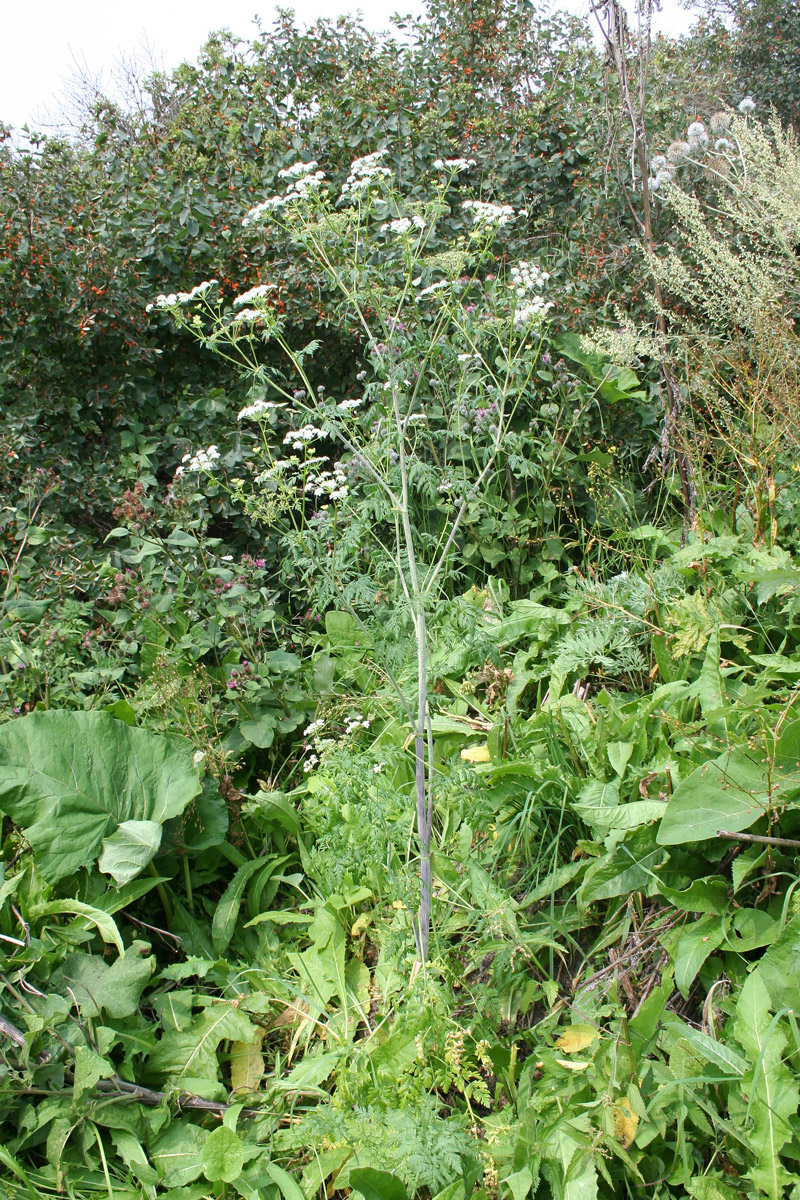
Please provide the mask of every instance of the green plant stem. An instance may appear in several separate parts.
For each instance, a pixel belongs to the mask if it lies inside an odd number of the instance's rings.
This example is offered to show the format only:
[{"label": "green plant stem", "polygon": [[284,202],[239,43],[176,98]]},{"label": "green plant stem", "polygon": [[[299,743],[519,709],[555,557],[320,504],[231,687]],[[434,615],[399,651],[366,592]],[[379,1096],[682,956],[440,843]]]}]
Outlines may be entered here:
[{"label": "green plant stem", "polygon": [[[156,890],[163,908],[168,928],[170,927],[173,921],[173,911],[171,903],[162,882],[160,880],[156,885]],[[148,871],[154,878],[158,878],[158,874],[152,861],[147,866]]]}]

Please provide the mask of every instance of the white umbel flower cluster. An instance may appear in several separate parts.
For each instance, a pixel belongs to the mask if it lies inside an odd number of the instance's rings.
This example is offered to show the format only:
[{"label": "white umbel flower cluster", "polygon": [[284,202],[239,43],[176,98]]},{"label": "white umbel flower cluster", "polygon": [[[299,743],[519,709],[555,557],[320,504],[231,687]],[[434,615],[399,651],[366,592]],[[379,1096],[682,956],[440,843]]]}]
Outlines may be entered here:
[{"label": "white umbel flower cluster", "polygon": [[406,234],[413,229],[423,229],[425,225],[423,218],[417,215],[410,218],[400,218],[381,224],[381,233],[389,232],[400,235]]},{"label": "white umbel flower cluster", "polygon": [[145,311],[149,314],[154,308],[161,309],[167,309],[179,306],[187,306],[197,299],[202,297],[210,290],[218,285],[218,280],[207,280],[197,285],[189,292],[182,292],[167,294],[160,294],[153,303],[147,305]]},{"label": "white umbel flower cluster", "polygon": [[253,287],[233,300],[233,306],[236,308],[266,297],[274,290],[274,285],[268,284],[262,284]]},{"label": "white umbel flower cluster", "polygon": [[283,439],[283,444],[288,445],[297,450],[303,449],[310,442],[325,436],[324,430],[307,423],[298,430],[288,432]]},{"label": "white umbel flower cluster", "polygon": [[543,323],[547,314],[554,306],[554,302],[545,300],[541,293],[550,276],[548,272],[541,270],[536,263],[523,260],[510,270],[510,280],[515,300],[513,319],[514,327],[519,330],[538,327]]},{"label": "white umbel flower cluster", "polygon": [[449,280],[441,280],[424,288],[417,295],[417,300],[433,294],[441,290],[446,289],[449,285]]},{"label": "white umbel flower cluster", "polygon": [[239,411],[237,418],[239,422],[252,419],[258,420],[269,415],[271,411],[285,406],[274,402],[261,399],[256,401],[251,404],[244,407]]},{"label": "white umbel flower cluster", "polygon": [[213,444],[205,450],[201,449],[192,454],[188,453],[184,455],[181,463],[176,470],[175,477],[181,476],[187,473],[213,472],[215,465],[221,457],[217,446]]},{"label": "white umbel flower cluster", "polygon": [[752,97],[747,96],[739,103],[738,110],[741,114],[747,116],[755,110],[756,105]]},{"label": "white umbel flower cluster", "polygon": [[278,170],[278,177],[285,179],[296,180],[310,175],[317,171],[318,163],[314,160],[306,163],[301,161],[295,162],[292,166]]},{"label": "white umbel flower cluster", "polygon": [[391,177],[392,172],[380,164],[386,153],[385,149],[356,159],[351,164],[350,173],[340,193],[342,199],[352,196],[356,196],[368,190],[382,179]]},{"label": "white umbel flower cluster", "polygon": [[471,213],[476,226],[502,227],[508,224],[515,217],[515,211],[511,205],[499,205],[478,200],[467,200],[462,202],[462,209]]},{"label": "white umbel flower cluster", "polygon": [[463,158],[444,159],[438,158],[433,165],[435,170],[456,173],[466,171],[476,166],[476,160]]},{"label": "white umbel flower cluster", "polygon": [[271,213],[305,201],[323,186],[325,179],[325,173],[316,169],[318,165],[314,160],[308,163],[298,162],[278,172],[279,176],[290,181],[284,196],[276,195],[263,201],[249,210],[242,222],[244,226],[255,224]]},{"label": "white umbel flower cluster", "polygon": [[308,475],[304,488],[306,493],[317,498],[326,498],[334,502],[342,501],[347,498],[349,492],[346,473],[341,463],[336,463],[331,471],[324,470]]}]

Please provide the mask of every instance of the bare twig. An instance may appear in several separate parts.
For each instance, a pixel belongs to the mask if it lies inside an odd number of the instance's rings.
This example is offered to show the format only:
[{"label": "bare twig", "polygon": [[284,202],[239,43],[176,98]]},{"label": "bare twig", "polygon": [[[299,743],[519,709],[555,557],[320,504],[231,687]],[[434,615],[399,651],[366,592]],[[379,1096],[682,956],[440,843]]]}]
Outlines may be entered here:
[{"label": "bare twig", "polygon": [[722,838],[771,846],[800,849],[800,840],[777,837],[736,832],[722,830],[718,830],[716,836]]}]

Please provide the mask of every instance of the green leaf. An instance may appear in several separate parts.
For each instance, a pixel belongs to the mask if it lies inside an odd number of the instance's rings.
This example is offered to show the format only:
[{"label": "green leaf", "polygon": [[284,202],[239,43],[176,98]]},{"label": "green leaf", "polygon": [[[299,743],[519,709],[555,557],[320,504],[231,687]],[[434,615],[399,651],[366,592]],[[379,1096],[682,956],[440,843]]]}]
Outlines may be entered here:
[{"label": "green leaf", "polygon": [[675,983],[682,995],[687,998],[689,989],[703,963],[725,940],[725,924],[719,917],[708,915],[694,923],[686,925],[680,932],[674,958],[675,972]]},{"label": "green leaf", "polygon": [[109,874],[118,886],[131,882],[156,854],[161,843],[162,825],[155,821],[140,821],[132,820],[121,823],[111,837],[103,839],[102,852],[98,861],[99,871]]},{"label": "green leaf", "polygon": [[728,732],[723,714],[725,701],[720,670],[720,630],[717,624],[709,637],[703,664],[698,681],[698,695],[702,712],[712,732],[722,737]]},{"label": "green leaf", "polygon": [[728,885],[724,880],[716,879],[708,880],[695,880],[687,889],[679,890],[669,887],[662,882],[658,884],[661,895],[681,911],[720,915],[728,905]]},{"label": "green leaf", "polygon": [[284,1200],[308,1200],[298,1184],[285,1170],[273,1163],[265,1163],[264,1167],[267,1173],[279,1189]]},{"label": "green leaf", "polygon": [[257,1032],[245,1014],[225,1002],[220,1002],[207,1009],[197,1017],[187,1031],[165,1033],[147,1062],[148,1070],[169,1076],[178,1084],[185,1077],[217,1081],[219,1072],[217,1049],[222,1040],[249,1042],[256,1040]]},{"label": "green leaf", "polygon": [[224,1125],[213,1130],[208,1137],[203,1148],[201,1161],[203,1173],[210,1182],[232,1183],[238,1178],[242,1170],[244,1159],[242,1141],[235,1132]]},{"label": "green leaf", "polygon": [[736,1076],[743,1076],[747,1069],[747,1060],[732,1045],[717,1040],[689,1025],[672,1013],[665,1013],[663,1019],[663,1025],[670,1033],[688,1043],[692,1049],[702,1060],[727,1073]]},{"label": "green leaf", "polygon": [[150,1164],[143,1148],[137,1137],[127,1129],[112,1129],[111,1134],[115,1147],[122,1160],[141,1183],[149,1187],[158,1182],[158,1173]]},{"label": "green leaf", "polygon": [[748,828],[764,815],[769,803],[767,778],[763,764],[740,750],[735,750],[700,766],[678,785],[669,802],[658,833],[658,840],[661,845],[676,845],[716,837],[719,830],[739,832]]},{"label": "green leaf", "polygon": [[628,833],[616,848],[588,867],[578,896],[579,906],[583,907],[598,900],[608,899],[635,891],[655,888],[653,872],[666,858],[666,851],[656,845],[656,829],[651,825],[645,825]]},{"label": "green leaf", "polygon": [[146,953],[151,948],[144,942],[136,941],[110,966],[98,956],[76,953],[66,956],[63,967],[63,984],[68,984],[73,991],[83,1016],[93,1018],[104,1012],[113,1019],[123,1019],[131,1016],[137,1011],[142,993],[153,973],[156,963],[155,957]]},{"label": "green leaf", "polygon": [[125,699],[121,698],[116,701],[105,709],[113,718],[123,721],[126,725],[134,725],[136,722],[136,716],[135,711],[131,704]]},{"label": "green leaf", "polygon": [[756,1163],[748,1173],[750,1180],[772,1200],[780,1200],[785,1186],[792,1182],[793,1177],[779,1160],[780,1151],[793,1135],[790,1121],[797,1113],[800,1097],[795,1077],[783,1061],[786,1038],[779,1025],[770,1015],[770,995],[757,971],[749,975],[742,988],[736,1008],[734,1035],[747,1054],[752,1065],[743,1080],[743,1091],[747,1098],[753,1126],[748,1136],[748,1143],[756,1158]]},{"label": "green leaf", "polygon": [[222,955],[230,942],[238,919],[242,896],[246,885],[257,870],[272,865],[262,859],[255,859],[244,864],[238,869],[219,902],[214,913],[211,929],[212,942],[216,953]]},{"label": "green leaf", "polygon": [[[181,814],[201,788],[187,742],[128,726],[104,712],[71,712],[49,711],[35,713],[0,726],[0,808],[23,829],[35,853],[37,867],[51,884],[91,864],[107,842],[111,843],[103,862],[119,874],[120,881],[128,881],[156,851],[154,831],[146,832],[145,824],[160,824]],[[128,822],[143,823],[135,833],[130,829],[114,842],[115,832]]]},{"label": "green leaf", "polygon": [[757,968],[757,973],[768,990],[773,1008],[795,1008],[800,990],[800,913],[796,913],[787,923],[776,940],[761,959]]},{"label": "green leaf", "polygon": [[114,1073],[113,1067],[99,1054],[85,1046],[79,1046],[75,1052],[73,1095],[74,1104],[78,1104],[84,1092],[92,1090],[101,1078],[110,1078]]},{"label": "green leaf", "polygon": [[364,1200],[408,1200],[407,1192],[401,1180],[393,1173],[372,1168],[352,1168],[349,1174],[350,1184],[364,1196]]},{"label": "green leaf", "polygon": [[610,742],[607,747],[607,756],[612,767],[621,779],[624,775],[627,764],[631,757],[634,747],[632,742]]},{"label": "green leaf", "polygon": [[223,842],[229,826],[229,818],[226,804],[216,787],[207,784],[201,793],[192,803],[183,816],[179,833],[180,843],[184,849],[196,854],[203,850],[219,845]]},{"label": "green leaf", "polygon": [[239,721],[239,729],[243,737],[253,745],[265,749],[271,747],[274,741],[277,718],[274,712],[266,710],[258,710],[253,718]]},{"label": "green leaf", "polygon": [[198,1126],[183,1120],[170,1125],[164,1134],[155,1141],[151,1148],[151,1157],[164,1186],[170,1188],[183,1186],[192,1182],[202,1174],[202,1151],[209,1134]]},{"label": "green leaf", "polygon": [[78,900],[56,900],[36,908],[36,916],[45,916],[63,914],[72,914],[79,917],[83,917],[96,927],[105,942],[115,945],[120,955],[124,954],[125,950],[121,937],[115,923],[109,914],[99,909]]},{"label": "green leaf", "polygon": [[42,1200],[41,1193],[35,1189],[31,1183],[27,1174],[17,1160],[0,1144],[0,1162],[15,1176],[22,1182],[29,1197],[33,1200]]}]

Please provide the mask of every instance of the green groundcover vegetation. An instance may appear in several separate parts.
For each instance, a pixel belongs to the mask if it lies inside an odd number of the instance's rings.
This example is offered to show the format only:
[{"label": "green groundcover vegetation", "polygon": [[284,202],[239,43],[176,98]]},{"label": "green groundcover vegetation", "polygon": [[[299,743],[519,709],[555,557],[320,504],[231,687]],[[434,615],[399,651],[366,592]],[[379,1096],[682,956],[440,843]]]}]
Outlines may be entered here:
[{"label": "green groundcover vegetation", "polygon": [[349,17],[300,30],[288,13],[245,43],[217,34],[194,65],[143,81],[135,104],[88,96],[80,132],[15,140],[0,126],[0,564],[0,1196],[130,1200],[610,1200],[617,1197],[798,1200],[800,1192],[800,172],[797,7],[777,0],[713,7],[685,40],[649,39],[646,21],[609,0],[596,14],[603,33],[522,0],[430,0],[426,15],[377,36]]}]

